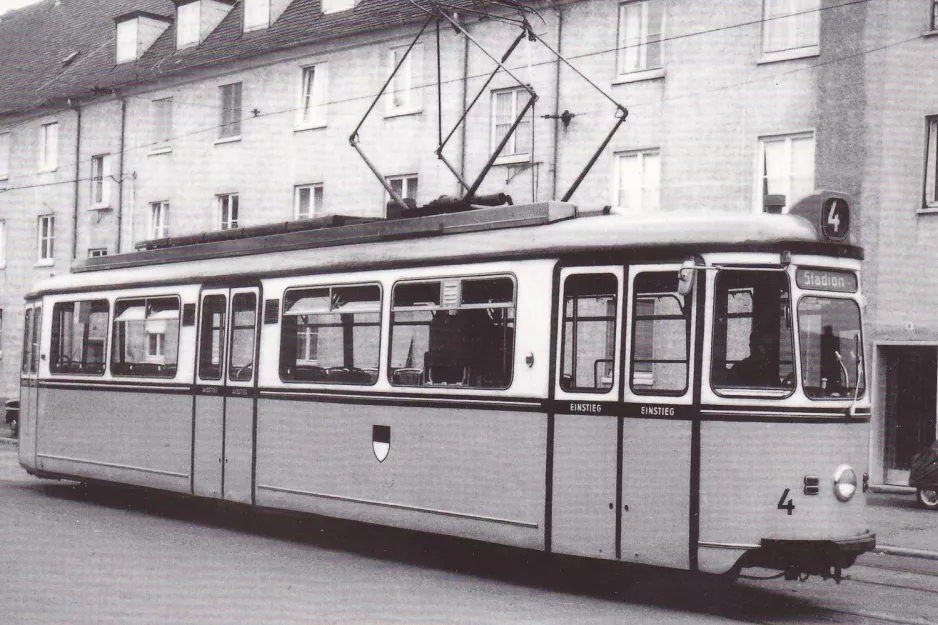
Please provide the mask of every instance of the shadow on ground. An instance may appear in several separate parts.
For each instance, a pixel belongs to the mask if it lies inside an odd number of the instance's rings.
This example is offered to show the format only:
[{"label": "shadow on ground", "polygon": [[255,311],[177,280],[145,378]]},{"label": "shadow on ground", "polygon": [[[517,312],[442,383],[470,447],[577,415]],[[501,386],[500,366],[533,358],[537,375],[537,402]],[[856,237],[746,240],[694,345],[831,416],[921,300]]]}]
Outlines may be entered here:
[{"label": "shadow on ground", "polygon": [[273,538],[324,549],[347,552],[371,559],[389,561],[492,580],[510,584],[637,605],[643,605],[758,622],[777,621],[780,615],[793,622],[818,622],[831,613],[798,599],[777,594],[780,584],[792,584],[797,582],[766,582],[766,589],[739,585],[714,576],[696,575],[681,571],[555,555],[455,538],[309,515],[300,515],[124,487],[57,482],[41,485],[46,496]]}]

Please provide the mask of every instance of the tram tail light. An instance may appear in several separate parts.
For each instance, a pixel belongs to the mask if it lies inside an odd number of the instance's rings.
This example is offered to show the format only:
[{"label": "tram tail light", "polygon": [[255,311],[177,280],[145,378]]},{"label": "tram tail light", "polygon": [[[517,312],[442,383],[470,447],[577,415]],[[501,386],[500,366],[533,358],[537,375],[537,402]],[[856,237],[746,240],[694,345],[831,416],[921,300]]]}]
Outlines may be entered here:
[{"label": "tram tail light", "polygon": [[817,476],[804,476],[804,487],[803,491],[805,495],[818,495],[820,490],[820,478]]},{"label": "tram tail light", "polygon": [[834,471],[833,487],[834,493],[838,500],[842,502],[847,502],[852,498],[856,491],[858,482],[856,474],[852,468],[847,465],[841,465]]}]

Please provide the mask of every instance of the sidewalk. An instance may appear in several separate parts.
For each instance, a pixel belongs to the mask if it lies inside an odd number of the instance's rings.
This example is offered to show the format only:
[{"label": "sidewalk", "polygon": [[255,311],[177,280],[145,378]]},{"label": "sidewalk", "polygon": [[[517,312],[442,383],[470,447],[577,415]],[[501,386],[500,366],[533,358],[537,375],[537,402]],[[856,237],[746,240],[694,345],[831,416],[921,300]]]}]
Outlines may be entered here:
[{"label": "sidewalk", "polygon": [[914,494],[872,493],[868,495],[868,510],[867,515],[869,528],[877,534],[877,551],[888,554],[910,556],[938,560],[938,511],[931,511],[918,507]]},{"label": "sidewalk", "polygon": [[[868,526],[877,536],[877,552],[900,556],[906,556],[938,560],[938,511],[929,511],[917,506],[915,496],[911,494],[877,493],[871,491],[868,495],[868,507],[867,512]],[[17,445],[16,439],[11,438],[10,428],[6,423],[0,422],[0,446]]]}]

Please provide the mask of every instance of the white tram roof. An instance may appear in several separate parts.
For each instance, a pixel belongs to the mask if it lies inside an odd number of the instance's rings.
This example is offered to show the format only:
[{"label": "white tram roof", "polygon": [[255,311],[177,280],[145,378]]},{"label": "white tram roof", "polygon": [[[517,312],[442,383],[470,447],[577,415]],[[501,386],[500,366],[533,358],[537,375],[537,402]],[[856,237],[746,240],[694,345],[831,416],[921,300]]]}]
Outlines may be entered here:
[{"label": "white tram roof", "polygon": [[[255,276],[361,270],[423,264],[447,264],[513,258],[561,256],[568,254],[682,248],[684,254],[723,249],[776,250],[780,244],[811,245],[826,242],[807,219],[793,215],[681,212],[675,211],[647,215],[599,214],[566,219],[541,225],[435,235],[386,241],[283,250],[270,247],[259,253],[180,261],[178,249],[159,250],[168,257],[145,266],[110,268],[56,276],[37,284],[29,297],[56,292],[66,292],[174,283],[196,283]],[[136,252],[110,258],[133,258]],[[175,251],[178,258],[168,256]]]}]

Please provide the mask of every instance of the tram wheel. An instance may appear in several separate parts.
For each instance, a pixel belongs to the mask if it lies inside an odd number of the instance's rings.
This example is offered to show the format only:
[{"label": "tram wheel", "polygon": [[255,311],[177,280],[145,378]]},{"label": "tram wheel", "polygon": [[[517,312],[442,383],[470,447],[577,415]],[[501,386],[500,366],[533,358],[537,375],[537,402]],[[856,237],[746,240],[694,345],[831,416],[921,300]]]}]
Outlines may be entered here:
[{"label": "tram wheel", "polygon": [[917,489],[917,498],[920,505],[925,508],[931,510],[938,510],[938,489],[933,488]]}]

